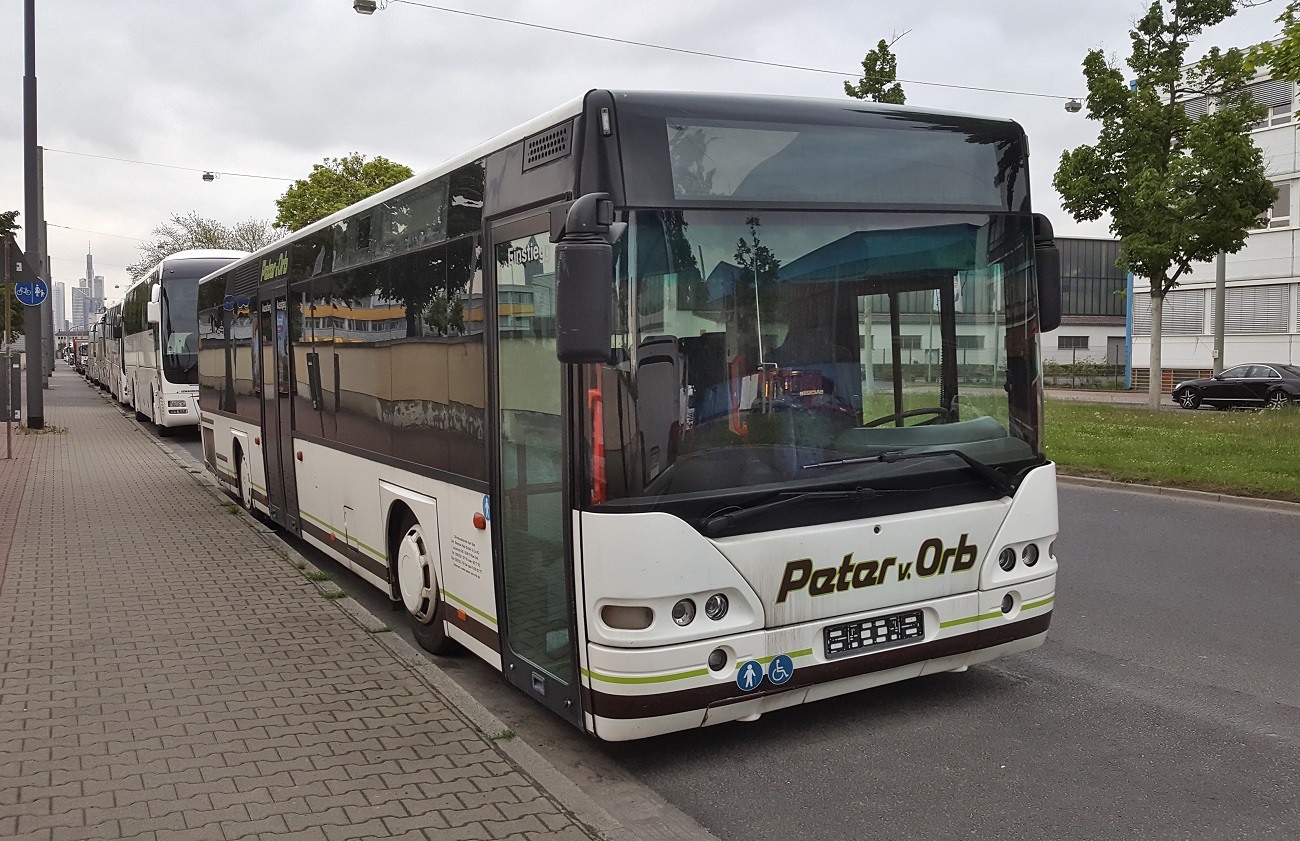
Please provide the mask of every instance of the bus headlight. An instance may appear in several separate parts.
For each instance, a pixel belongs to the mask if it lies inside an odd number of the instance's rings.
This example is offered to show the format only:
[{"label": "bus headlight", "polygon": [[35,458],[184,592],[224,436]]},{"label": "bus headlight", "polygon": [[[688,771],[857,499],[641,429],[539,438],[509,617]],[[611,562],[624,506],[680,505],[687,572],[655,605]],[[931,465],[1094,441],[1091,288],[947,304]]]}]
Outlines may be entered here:
[{"label": "bus headlight", "polygon": [[1015,566],[1017,558],[1016,553],[1012,548],[1008,547],[1000,551],[998,562],[1001,569],[1005,571],[1010,572]]},{"label": "bus headlight", "polygon": [[1035,565],[1039,559],[1039,550],[1036,544],[1030,543],[1023,548],[1022,561],[1026,566],[1031,567]]},{"label": "bus headlight", "polygon": [[690,598],[679,600],[673,607],[671,613],[674,622],[680,626],[685,626],[690,624],[696,616],[696,608],[695,604]]},{"label": "bus headlight", "polygon": [[717,621],[724,617],[728,611],[729,605],[727,597],[721,593],[716,593],[708,598],[704,606],[704,611],[707,617],[711,620]]}]

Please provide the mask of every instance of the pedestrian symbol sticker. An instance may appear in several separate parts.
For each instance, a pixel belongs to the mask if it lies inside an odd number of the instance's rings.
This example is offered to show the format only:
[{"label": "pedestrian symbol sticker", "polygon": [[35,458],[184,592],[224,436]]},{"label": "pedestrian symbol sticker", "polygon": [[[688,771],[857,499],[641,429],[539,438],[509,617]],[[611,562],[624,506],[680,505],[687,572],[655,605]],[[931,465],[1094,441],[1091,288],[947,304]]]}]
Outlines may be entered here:
[{"label": "pedestrian symbol sticker", "polygon": [[767,678],[773,684],[778,686],[784,684],[789,681],[793,674],[794,668],[792,660],[788,655],[782,654],[774,658],[769,665],[767,672]]},{"label": "pedestrian symbol sticker", "polygon": [[740,664],[738,671],[736,681],[739,688],[744,692],[752,691],[763,681],[764,673],[762,665],[756,659]]}]

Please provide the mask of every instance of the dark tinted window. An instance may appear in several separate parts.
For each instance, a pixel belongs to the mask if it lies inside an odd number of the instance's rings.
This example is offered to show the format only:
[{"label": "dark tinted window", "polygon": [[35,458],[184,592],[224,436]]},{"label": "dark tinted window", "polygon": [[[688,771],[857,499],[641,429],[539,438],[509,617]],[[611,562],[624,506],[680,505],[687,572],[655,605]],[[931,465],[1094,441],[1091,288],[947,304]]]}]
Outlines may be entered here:
[{"label": "dark tinted window", "polygon": [[[468,236],[428,249],[333,275],[328,292],[322,288],[298,299],[304,315],[304,346],[312,349],[295,355],[301,400],[316,404],[302,423],[317,426],[303,431],[333,438],[342,443],[420,465],[480,480],[487,478],[483,429],[486,398],[482,320],[471,317],[471,281],[476,264],[477,239]],[[321,385],[313,397],[311,365],[318,366]]]},{"label": "dark tinted window", "polygon": [[616,122],[625,182],[625,204],[655,206],[749,203],[850,204],[865,207],[1027,211],[1029,207],[1025,147],[1021,128],[1013,121],[928,112],[870,103],[764,97],[725,97],[710,95],[615,93]]}]

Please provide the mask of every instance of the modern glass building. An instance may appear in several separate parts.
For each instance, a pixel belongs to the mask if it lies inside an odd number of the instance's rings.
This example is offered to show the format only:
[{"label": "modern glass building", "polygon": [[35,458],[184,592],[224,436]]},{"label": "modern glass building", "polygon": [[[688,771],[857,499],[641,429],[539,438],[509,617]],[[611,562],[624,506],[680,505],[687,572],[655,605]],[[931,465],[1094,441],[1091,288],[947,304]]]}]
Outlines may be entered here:
[{"label": "modern glass building", "polygon": [[1061,252],[1062,323],[1060,328],[1042,335],[1043,360],[1047,362],[1069,363],[1086,361],[1120,365],[1125,363],[1126,328],[1125,308],[1126,272],[1116,267],[1119,254],[1119,241],[1111,239],[1091,239],[1058,237],[1056,241]]}]

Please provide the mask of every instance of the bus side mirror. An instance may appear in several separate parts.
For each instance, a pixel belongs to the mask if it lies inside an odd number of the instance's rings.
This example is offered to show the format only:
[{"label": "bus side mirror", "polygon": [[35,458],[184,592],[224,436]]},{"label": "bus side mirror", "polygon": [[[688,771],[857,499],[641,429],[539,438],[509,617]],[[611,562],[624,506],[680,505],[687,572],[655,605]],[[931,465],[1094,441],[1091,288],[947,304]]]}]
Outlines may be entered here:
[{"label": "bus side mirror", "polygon": [[[556,243],[556,296],[557,358],[564,363],[606,362],[609,358],[612,321],[612,290],[614,278],[613,246],[625,232],[627,224],[613,222],[613,201],[608,193],[591,193],[580,197],[568,207],[562,224],[552,224],[552,241]],[[553,213],[563,212],[563,208],[556,208]]]},{"label": "bus side mirror", "polygon": [[1060,251],[1055,243],[1053,229],[1046,217],[1040,214],[1033,214],[1035,254],[1040,332],[1045,333],[1057,328],[1061,325],[1062,305]]},{"label": "bus side mirror", "polygon": [[151,291],[151,297],[146,306],[146,319],[149,324],[159,324],[161,321],[161,286],[158,284],[153,284]]}]

